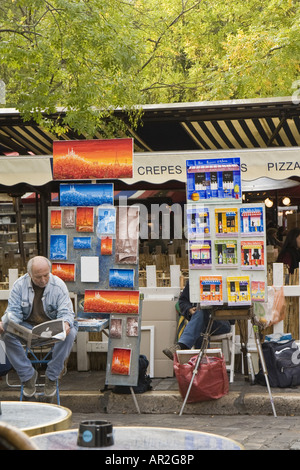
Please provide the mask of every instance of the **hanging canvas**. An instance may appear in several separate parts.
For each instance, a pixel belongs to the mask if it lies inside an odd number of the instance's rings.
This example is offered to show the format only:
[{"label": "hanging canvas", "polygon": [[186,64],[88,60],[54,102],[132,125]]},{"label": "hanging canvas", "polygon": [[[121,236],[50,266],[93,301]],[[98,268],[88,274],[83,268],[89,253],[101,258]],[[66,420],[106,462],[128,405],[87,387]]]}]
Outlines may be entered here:
[{"label": "hanging canvas", "polygon": [[187,210],[187,219],[188,237],[189,239],[193,238],[208,237],[210,234],[210,226],[209,209],[206,207],[199,205],[200,206],[195,205],[191,205],[191,207],[187,207],[186,212]]},{"label": "hanging canvas", "polygon": [[118,319],[112,318],[110,320],[109,334],[110,338],[119,339],[121,339],[122,335],[122,319]]},{"label": "hanging canvas", "polygon": [[85,290],[84,301],[84,312],[107,313],[132,314],[139,314],[139,291],[128,291],[100,290]]},{"label": "hanging canvas", "polygon": [[131,351],[132,352],[130,348],[115,348],[114,347],[112,356],[111,373],[114,374],[126,375],[130,375]]},{"label": "hanging canvas", "polygon": [[63,212],[63,227],[66,228],[70,229],[75,228],[75,210],[74,208],[72,209],[64,209]]},{"label": "hanging canvas", "polygon": [[78,207],[77,209],[76,222],[76,231],[81,232],[94,232],[94,208],[92,207]]},{"label": "hanging canvas", "polygon": [[133,288],[134,286],[134,270],[132,269],[110,269],[109,272],[109,286],[113,288]]},{"label": "hanging canvas", "polygon": [[62,227],[62,216],[61,209],[53,209],[51,210],[50,221],[50,227],[52,230],[61,229]]},{"label": "hanging canvas", "polygon": [[110,237],[101,237],[101,255],[112,255],[113,249],[113,239]]},{"label": "hanging canvas", "polygon": [[65,282],[75,282],[76,271],[76,267],[74,263],[52,263],[52,274],[57,276]]},{"label": "hanging canvas", "polygon": [[76,180],[132,178],[133,172],[133,139],[129,138],[124,138],[120,139],[102,139],[63,141],[53,141],[53,176],[54,180]]},{"label": "hanging canvas", "polygon": [[96,256],[82,256],[81,259],[81,282],[99,282],[99,258]]},{"label": "hanging canvas", "polygon": [[135,206],[120,206],[119,205],[117,215],[116,245],[115,248],[115,262],[118,264],[137,264],[138,256],[139,223],[139,207]]},{"label": "hanging canvas", "polygon": [[60,184],[60,206],[97,206],[105,204],[109,204],[112,205],[114,201],[113,198],[113,183],[92,184]]},{"label": "hanging canvas", "polygon": [[210,268],[212,264],[211,240],[189,240],[189,269],[199,269]]},{"label": "hanging canvas", "polygon": [[137,337],[138,335],[138,321],[137,317],[127,317],[126,330],[126,335],[129,337]]},{"label": "hanging canvas", "polygon": [[98,215],[96,231],[97,235],[99,238],[103,235],[114,235],[116,231],[116,209],[113,207],[99,207],[97,217]]},{"label": "hanging canvas", "polygon": [[73,248],[78,250],[82,249],[86,250],[87,249],[91,249],[92,246],[91,237],[73,237]]},{"label": "hanging canvas", "polygon": [[67,260],[68,243],[67,242],[67,235],[50,235],[50,260]]}]

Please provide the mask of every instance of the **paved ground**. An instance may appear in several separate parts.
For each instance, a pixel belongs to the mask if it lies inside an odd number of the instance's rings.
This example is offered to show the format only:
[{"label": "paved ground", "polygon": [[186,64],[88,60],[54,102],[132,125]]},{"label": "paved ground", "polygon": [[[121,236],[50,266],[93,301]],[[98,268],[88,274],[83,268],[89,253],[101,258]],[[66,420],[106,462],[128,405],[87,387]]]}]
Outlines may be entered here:
[{"label": "paved ground", "polygon": [[300,450],[300,418],[291,416],[280,417],[264,416],[248,416],[244,415],[232,416],[214,416],[184,415],[181,416],[168,414],[153,415],[145,414],[133,414],[79,413],[73,413],[72,420],[72,428],[78,428],[80,422],[87,419],[100,420],[109,420],[115,426],[147,426],[162,427],[181,428],[217,434],[234,440],[243,445],[246,450]]},{"label": "paved ground", "polygon": [[[243,445],[246,450],[300,450],[300,387],[292,389],[272,389],[278,417],[272,415],[268,394],[266,388],[258,385],[252,385],[244,380],[243,376],[236,376],[234,383],[230,384],[230,390],[228,395],[212,402],[197,403],[196,406],[188,405],[181,416],[178,415],[183,401],[179,395],[177,382],[174,377],[161,379],[156,377],[152,382],[153,391],[136,396],[141,409],[141,415],[136,412],[131,395],[116,395],[110,391],[102,393],[105,383],[105,372],[97,371],[81,372],[69,371],[61,382],[61,404],[72,410],[72,427],[77,429],[80,422],[84,420],[110,420],[114,426],[144,426],[182,428],[207,432],[221,435],[234,440]],[[19,390],[8,387],[4,378],[0,382],[0,400],[19,400]]]}]

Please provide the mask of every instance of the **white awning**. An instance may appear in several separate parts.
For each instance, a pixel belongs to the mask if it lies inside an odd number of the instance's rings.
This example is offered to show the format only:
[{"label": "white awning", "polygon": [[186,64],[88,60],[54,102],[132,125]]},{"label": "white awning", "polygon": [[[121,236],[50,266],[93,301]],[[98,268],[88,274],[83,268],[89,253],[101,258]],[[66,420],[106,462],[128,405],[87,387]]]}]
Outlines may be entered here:
[{"label": "white awning", "polygon": [[53,180],[51,165],[51,156],[14,156],[8,157],[0,156],[0,185],[13,186],[20,183],[26,183],[35,186],[41,186]]}]

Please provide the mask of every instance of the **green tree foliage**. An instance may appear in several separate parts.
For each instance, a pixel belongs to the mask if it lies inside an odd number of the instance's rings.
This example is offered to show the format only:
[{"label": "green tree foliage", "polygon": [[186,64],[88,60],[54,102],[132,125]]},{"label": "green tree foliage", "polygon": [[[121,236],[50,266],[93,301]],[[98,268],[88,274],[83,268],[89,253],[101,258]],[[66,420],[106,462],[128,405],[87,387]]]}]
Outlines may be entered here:
[{"label": "green tree foliage", "polygon": [[65,122],[54,122],[56,132],[63,132],[65,124],[88,136],[94,135],[96,129],[103,128],[104,136],[109,135],[112,110],[118,107],[128,110],[132,126],[138,117],[135,106],[147,103],[178,102],[283,96],[293,94],[293,85],[299,78],[300,37],[299,30],[300,9],[299,0],[198,0],[2,0],[0,4],[0,78],[6,82],[6,106],[16,106],[26,119],[33,116],[40,124],[53,126],[40,111],[52,113],[59,107],[68,111]]}]

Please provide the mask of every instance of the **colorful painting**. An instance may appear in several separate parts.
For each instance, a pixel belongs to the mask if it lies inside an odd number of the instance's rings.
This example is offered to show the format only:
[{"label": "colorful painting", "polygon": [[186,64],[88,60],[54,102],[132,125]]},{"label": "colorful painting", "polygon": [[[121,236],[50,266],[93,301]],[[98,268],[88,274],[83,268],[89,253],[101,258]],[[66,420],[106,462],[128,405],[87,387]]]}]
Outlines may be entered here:
[{"label": "colorful painting", "polygon": [[113,204],[113,184],[111,183],[94,184],[88,183],[90,184],[60,184],[60,206],[97,206],[105,204]]},{"label": "colorful painting", "polygon": [[251,281],[251,297],[252,301],[257,302],[263,302],[265,301],[265,297],[266,285],[265,281]]},{"label": "colorful painting", "polygon": [[264,216],[262,207],[255,207],[249,206],[251,207],[244,207],[240,208],[240,215],[241,235],[249,236],[250,235],[261,235],[264,231]]},{"label": "colorful painting", "polygon": [[111,373],[114,374],[126,375],[130,375],[131,350],[132,349],[124,348],[115,348],[114,347],[112,356]]},{"label": "colorful painting", "polygon": [[139,314],[139,291],[120,291],[98,290],[85,290],[84,303],[84,312],[104,313],[135,314]]},{"label": "colorful painting", "polygon": [[76,269],[75,264],[71,263],[52,263],[52,274],[57,276],[61,279],[66,282],[75,282],[75,277]]},{"label": "colorful painting", "polygon": [[209,159],[187,160],[186,164],[187,178],[187,198],[188,202],[200,202],[204,200],[216,201],[220,199],[233,200],[241,199],[241,183],[240,158],[221,158],[219,159]]},{"label": "colorful painting", "polygon": [[238,265],[237,240],[218,240],[214,242],[215,249],[214,252],[215,264],[218,268],[224,267],[228,268],[233,267]]},{"label": "colorful painting", "polygon": [[101,239],[101,255],[112,255],[113,247],[112,249],[113,242],[112,238],[108,237],[104,237],[102,238]]},{"label": "colorful painting", "polygon": [[122,139],[108,139],[100,140],[94,139],[90,140],[58,141],[53,142],[53,176],[54,180],[74,180],[107,179],[132,178],[133,174],[133,139],[128,138]]},{"label": "colorful painting", "polygon": [[238,276],[236,277],[227,277],[227,286],[228,304],[229,306],[240,305],[250,305],[251,303],[250,284],[250,280],[248,276]]},{"label": "colorful painting", "polygon": [[196,269],[211,268],[212,264],[211,240],[189,240],[189,269]]},{"label": "colorful painting", "polygon": [[51,211],[50,220],[50,228],[53,229],[61,229],[62,227],[62,214],[61,209],[56,210],[52,209]]},{"label": "colorful painting", "polygon": [[228,208],[215,208],[215,225],[216,237],[238,236],[238,212],[237,208],[232,208],[226,207]]},{"label": "colorful painting", "polygon": [[76,231],[81,232],[94,232],[94,208],[92,207],[78,207],[77,210],[76,227]]},{"label": "colorful painting", "polygon": [[264,257],[264,241],[261,240],[257,241],[252,240],[250,241],[241,241],[241,269],[249,269],[264,270],[264,264],[265,266]]},{"label": "colorful painting", "polygon": [[50,235],[50,260],[67,260],[67,250],[68,246],[67,239],[67,235]]},{"label": "colorful painting", "polygon": [[222,280],[222,276],[200,276],[200,301],[202,304],[217,305],[223,303]]}]

